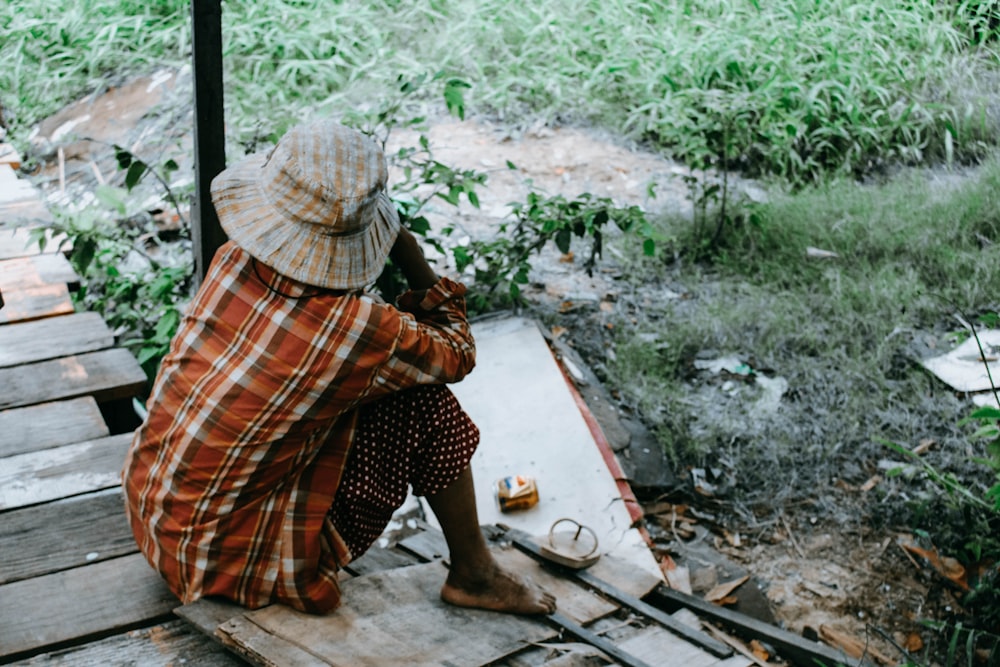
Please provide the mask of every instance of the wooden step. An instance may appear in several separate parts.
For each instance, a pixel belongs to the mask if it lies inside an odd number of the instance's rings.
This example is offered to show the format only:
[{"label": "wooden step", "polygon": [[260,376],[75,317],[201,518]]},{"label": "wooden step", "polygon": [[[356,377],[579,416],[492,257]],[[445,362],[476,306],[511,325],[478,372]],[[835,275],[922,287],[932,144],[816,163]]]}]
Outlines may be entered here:
[{"label": "wooden step", "polygon": [[124,503],[120,488],[116,488],[5,512],[0,520],[0,551],[4,556],[0,561],[0,584],[49,574],[138,552],[124,512]]},{"label": "wooden step", "polygon": [[[32,241],[32,231],[35,226],[23,226],[10,229],[4,229],[0,226],[0,260],[32,256],[49,253],[62,252],[65,248],[66,236],[55,236],[51,230],[45,230],[46,241],[45,248],[45,253],[41,250],[36,242]],[[63,247],[59,248],[62,242]]]},{"label": "wooden step", "polygon": [[114,336],[100,315],[89,311],[64,316],[0,327],[0,369],[76,354],[91,352],[112,347],[114,343]]},{"label": "wooden step", "polygon": [[173,620],[109,637],[82,645],[63,649],[12,663],[12,667],[50,667],[54,665],[71,665],[75,667],[98,667],[134,665],[144,667],[175,667],[181,665],[191,665],[195,667],[246,667],[247,663],[234,656],[219,644],[184,621]]},{"label": "wooden step", "polygon": [[145,374],[134,357],[127,350],[116,348],[12,367],[0,369],[0,410],[87,395],[93,396],[98,403],[136,396],[141,392],[147,381]]},{"label": "wooden step", "polygon": [[64,401],[58,401],[0,411],[0,458],[109,436],[109,430],[96,401],[90,395]]},{"label": "wooden step", "polygon": [[123,463],[132,438],[131,432],[69,445],[16,455],[0,459],[0,510],[10,510],[77,495],[115,487],[119,485]]},{"label": "wooden step", "polygon": [[168,620],[178,600],[140,554],[134,554],[83,567],[7,584],[0,586],[0,600],[4,601],[4,617],[0,627],[0,663],[26,657],[71,642],[78,642]]},{"label": "wooden step", "polygon": [[0,286],[5,304],[0,310],[0,325],[29,321],[64,315],[74,312],[74,308],[68,286],[64,284],[43,285],[43,286],[12,291]]},{"label": "wooden step", "polygon": [[0,261],[0,282],[6,299],[9,292],[49,285],[79,285],[79,279],[66,257],[58,253],[48,253],[33,256],[8,259]]}]

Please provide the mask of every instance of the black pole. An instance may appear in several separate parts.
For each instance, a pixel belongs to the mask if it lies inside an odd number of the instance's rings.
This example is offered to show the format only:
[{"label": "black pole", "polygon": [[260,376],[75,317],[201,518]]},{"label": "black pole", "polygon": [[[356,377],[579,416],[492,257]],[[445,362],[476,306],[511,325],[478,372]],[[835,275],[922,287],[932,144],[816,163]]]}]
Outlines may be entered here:
[{"label": "black pole", "polygon": [[195,263],[195,282],[200,285],[216,251],[227,239],[211,202],[210,185],[213,178],[226,167],[223,97],[221,14],[221,0],[191,0],[193,47],[195,179],[196,189],[193,205],[191,230]]}]

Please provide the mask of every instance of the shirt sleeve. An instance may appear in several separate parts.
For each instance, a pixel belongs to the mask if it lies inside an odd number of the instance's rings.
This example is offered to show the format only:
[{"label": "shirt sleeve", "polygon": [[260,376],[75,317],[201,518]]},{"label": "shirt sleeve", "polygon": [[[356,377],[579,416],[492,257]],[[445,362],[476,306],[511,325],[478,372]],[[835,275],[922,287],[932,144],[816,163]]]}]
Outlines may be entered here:
[{"label": "shirt sleeve", "polygon": [[395,346],[387,361],[378,371],[370,398],[374,398],[420,384],[435,384],[457,382],[472,370],[475,364],[475,344],[466,315],[465,286],[446,277],[442,278],[424,293],[409,291],[398,299],[398,309],[387,307],[395,312],[398,326],[398,333]]}]

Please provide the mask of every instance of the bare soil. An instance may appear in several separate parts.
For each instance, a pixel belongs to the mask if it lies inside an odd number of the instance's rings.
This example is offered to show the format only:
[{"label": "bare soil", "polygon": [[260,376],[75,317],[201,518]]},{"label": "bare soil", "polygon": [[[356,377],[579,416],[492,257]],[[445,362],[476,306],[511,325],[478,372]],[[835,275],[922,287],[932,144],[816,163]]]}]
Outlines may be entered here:
[{"label": "bare soil", "polygon": [[[955,601],[939,579],[902,552],[891,529],[870,526],[862,509],[863,491],[834,488],[815,490],[829,503],[843,506],[839,516],[857,516],[856,521],[815,519],[791,506],[781,519],[758,523],[728,514],[724,503],[707,506],[694,496],[680,471],[662,478],[682,480],[670,488],[642,487],[648,511],[647,522],[658,552],[689,568],[694,589],[702,592],[742,571],[750,574],[766,601],[776,623],[796,632],[850,637],[891,664],[902,656],[892,643],[917,651],[921,619],[943,617]],[[443,202],[432,204],[430,212],[433,223],[457,225],[461,236],[480,238],[491,234],[509,212],[509,202],[522,201],[530,189],[550,195],[561,194],[569,198],[588,193],[643,207],[648,212],[689,211],[684,167],[599,130],[567,127],[513,127],[478,118],[462,121],[440,115],[426,130],[435,158],[448,165],[489,172],[488,185],[479,192],[480,208],[464,204],[457,210]],[[41,124],[29,156],[35,163],[34,180],[56,204],[83,200],[99,182],[122,182],[107,144],[120,144],[153,163],[190,154],[191,113],[187,97],[190,81],[188,73],[164,72],[111,88],[71,106]],[[553,336],[577,351],[586,364],[603,360],[609,336],[607,325],[617,316],[620,266],[609,256],[590,277],[571,259],[549,248],[536,261],[528,294],[534,314],[553,329]],[[636,456],[635,447],[650,448],[649,435],[642,432],[640,416],[631,414],[611,400],[612,410],[603,417],[608,429],[621,431],[621,420],[628,423],[622,457]],[[417,134],[409,131],[392,134],[389,148],[416,145]],[[677,299],[680,295],[667,285],[644,294],[647,299]],[[736,184],[760,198],[762,190],[751,182]],[[677,530],[678,503],[686,517],[682,531]],[[164,208],[151,190],[150,208]],[[604,387],[604,398],[615,395],[615,387]],[[181,161],[180,175],[189,173],[190,165]]]}]

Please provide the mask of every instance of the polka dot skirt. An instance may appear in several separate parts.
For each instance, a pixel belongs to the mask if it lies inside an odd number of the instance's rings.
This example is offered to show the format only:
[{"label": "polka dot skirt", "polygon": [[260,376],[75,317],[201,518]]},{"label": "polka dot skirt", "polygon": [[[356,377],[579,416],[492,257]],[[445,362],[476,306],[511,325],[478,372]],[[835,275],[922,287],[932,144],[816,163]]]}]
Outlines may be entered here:
[{"label": "polka dot skirt", "polygon": [[409,485],[416,496],[432,495],[450,485],[467,468],[479,441],[479,430],[461,407],[451,391],[444,385],[421,385],[386,397],[362,407],[347,463],[330,512],[334,525],[355,558],[363,554],[384,531],[393,513],[405,500]]}]

